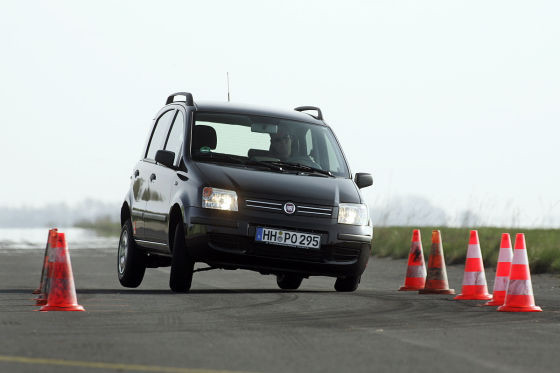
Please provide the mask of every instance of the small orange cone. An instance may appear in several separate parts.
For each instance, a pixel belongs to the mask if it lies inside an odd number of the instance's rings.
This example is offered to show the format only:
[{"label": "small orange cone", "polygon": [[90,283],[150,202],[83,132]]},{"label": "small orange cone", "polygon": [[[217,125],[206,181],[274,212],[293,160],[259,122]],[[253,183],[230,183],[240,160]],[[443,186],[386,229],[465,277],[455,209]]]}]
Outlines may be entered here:
[{"label": "small orange cone", "polygon": [[515,248],[514,247],[512,264],[507,289],[504,305],[498,307],[498,311],[513,312],[542,312],[541,308],[535,305],[529,266],[524,234],[519,232],[516,236]]},{"label": "small orange cone", "polygon": [[56,228],[50,230],[46,249],[40,285],[38,289],[38,297],[34,299],[36,301],[36,305],[45,305],[47,301],[49,289],[51,272],[50,271],[53,260],[53,248],[56,242],[58,234]]},{"label": "small orange cone", "polygon": [[431,251],[428,262],[428,271],[425,286],[425,288],[419,290],[419,294],[455,294],[454,289],[449,289],[445,263],[443,252],[443,247],[441,237],[441,232],[438,230],[432,230],[432,240]]},{"label": "small orange cone", "polygon": [[457,295],[454,299],[459,300],[488,300],[493,298],[488,292],[480,245],[478,237],[478,232],[475,230],[471,230],[465,265],[464,275],[461,294]]},{"label": "small orange cone", "polygon": [[51,265],[51,271],[52,275],[50,281],[49,291],[47,304],[40,309],[40,311],[86,311],[83,307],[77,304],[77,299],[70,259],[64,233],[58,233],[56,241],[53,248],[54,256],[54,261]]},{"label": "small orange cone", "polygon": [[502,233],[499,255],[493,289],[493,299],[484,304],[487,306],[500,306],[504,304],[511,266],[513,255],[510,236],[508,233]]},{"label": "small orange cone", "polygon": [[426,271],[421,240],[420,230],[416,229],[413,232],[412,241],[408,261],[408,265],[404,285],[398,291],[416,291],[424,288],[426,279]]}]

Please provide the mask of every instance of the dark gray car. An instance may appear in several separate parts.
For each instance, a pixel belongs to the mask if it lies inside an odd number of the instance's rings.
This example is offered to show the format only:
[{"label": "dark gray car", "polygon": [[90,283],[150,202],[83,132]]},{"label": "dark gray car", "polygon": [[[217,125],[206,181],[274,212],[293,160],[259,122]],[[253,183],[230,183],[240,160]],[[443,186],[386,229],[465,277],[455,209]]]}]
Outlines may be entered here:
[{"label": "dark gray car", "polygon": [[230,103],[195,103],[190,92],[172,94],[156,116],[141,157],[133,171],[130,189],[125,198],[121,211],[122,230],[118,250],[118,277],[124,287],[140,286],[146,268],[171,266],[170,286],[173,291],[183,292],[190,290],[195,262],[207,263],[209,269],[247,269],[276,276],[281,289],[297,289],[304,278],[315,275],[336,277],[335,289],[339,291],[355,291],[369,258],[372,228],[367,209],[359,190],[372,184],[371,174],[357,173],[353,178],[335,135],[323,119],[320,109],[308,106],[285,111],[243,106]]}]

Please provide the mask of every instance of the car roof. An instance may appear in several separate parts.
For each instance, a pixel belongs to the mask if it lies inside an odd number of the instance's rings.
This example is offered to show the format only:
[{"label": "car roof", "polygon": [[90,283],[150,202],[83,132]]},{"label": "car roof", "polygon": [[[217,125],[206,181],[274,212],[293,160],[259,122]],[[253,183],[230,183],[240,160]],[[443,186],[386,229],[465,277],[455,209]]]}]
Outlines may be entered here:
[{"label": "car roof", "polygon": [[196,101],[195,106],[197,111],[206,112],[217,112],[235,114],[244,114],[265,116],[269,116],[279,118],[306,122],[315,124],[326,125],[322,120],[319,120],[308,114],[292,110],[285,110],[272,108],[264,106],[249,105],[245,104],[226,102]]}]

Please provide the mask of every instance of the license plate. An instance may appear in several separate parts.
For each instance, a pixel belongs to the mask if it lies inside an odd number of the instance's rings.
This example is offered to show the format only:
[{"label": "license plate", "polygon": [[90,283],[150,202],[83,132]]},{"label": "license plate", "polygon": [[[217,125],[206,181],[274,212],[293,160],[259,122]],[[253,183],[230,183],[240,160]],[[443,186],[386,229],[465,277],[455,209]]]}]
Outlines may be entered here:
[{"label": "license plate", "polygon": [[315,249],[320,248],[320,235],[297,232],[259,227],[258,227],[256,231],[255,241],[287,246]]}]

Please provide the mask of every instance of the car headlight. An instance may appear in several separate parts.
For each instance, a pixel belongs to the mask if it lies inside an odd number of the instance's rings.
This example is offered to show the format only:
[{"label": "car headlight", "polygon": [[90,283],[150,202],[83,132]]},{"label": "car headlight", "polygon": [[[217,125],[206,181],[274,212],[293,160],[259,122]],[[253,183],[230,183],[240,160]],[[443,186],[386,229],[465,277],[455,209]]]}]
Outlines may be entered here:
[{"label": "car headlight", "polygon": [[238,211],[237,195],[235,191],[221,189],[209,187],[204,187],[202,193],[202,207],[206,208],[223,210],[232,211]]},{"label": "car headlight", "polygon": [[366,204],[341,203],[339,204],[338,221],[339,224],[362,225],[367,225],[369,218]]}]

